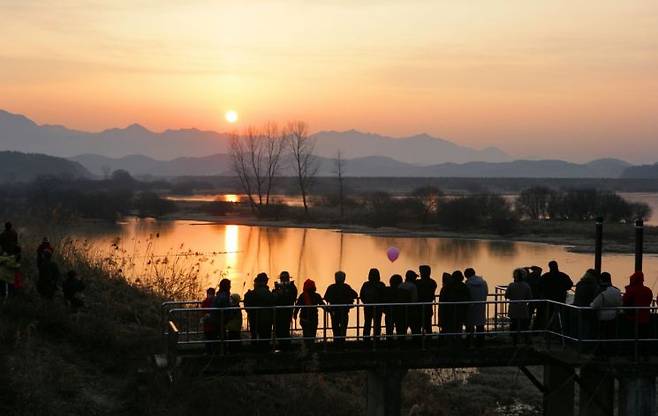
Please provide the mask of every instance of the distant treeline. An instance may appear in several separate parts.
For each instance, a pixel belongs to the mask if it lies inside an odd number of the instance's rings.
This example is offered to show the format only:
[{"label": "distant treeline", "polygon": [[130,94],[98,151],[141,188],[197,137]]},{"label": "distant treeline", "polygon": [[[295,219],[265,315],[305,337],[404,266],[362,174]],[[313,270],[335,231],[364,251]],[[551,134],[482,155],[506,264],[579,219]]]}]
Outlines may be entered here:
[{"label": "distant treeline", "polygon": [[[373,178],[343,177],[345,189],[354,193],[375,192],[381,191],[396,194],[405,194],[423,186],[431,186],[441,189],[447,194],[460,193],[495,193],[499,194],[520,193],[522,190],[537,186],[543,186],[557,190],[588,188],[616,192],[658,192],[658,182],[654,179],[606,179],[540,178],[411,178],[389,177]],[[242,193],[242,189],[236,177],[222,176],[208,176],[204,177],[180,177],[170,180],[174,192],[185,193],[201,192]],[[314,194],[331,194],[337,189],[336,178],[326,177],[315,177],[312,190]],[[277,181],[272,193],[295,195],[299,193],[295,178],[281,177]]]},{"label": "distant treeline", "polygon": [[0,187],[0,210],[9,215],[18,212],[46,219],[51,218],[59,220],[67,218],[78,217],[92,218],[113,221],[127,215],[137,215],[145,217],[158,217],[176,210],[173,202],[161,198],[154,190],[159,190],[161,186],[170,187],[169,183],[140,182],[125,171],[118,170],[112,173],[108,179],[99,180],[83,179],[67,179],[57,176],[42,176],[28,184],[6,184]]}]

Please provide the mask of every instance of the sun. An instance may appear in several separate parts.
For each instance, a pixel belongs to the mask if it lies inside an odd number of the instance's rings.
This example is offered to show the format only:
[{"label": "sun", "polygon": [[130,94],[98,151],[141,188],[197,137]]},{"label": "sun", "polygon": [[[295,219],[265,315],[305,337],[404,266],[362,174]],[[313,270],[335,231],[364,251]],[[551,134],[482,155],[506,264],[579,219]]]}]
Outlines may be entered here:
[{"label": "sun", "polygon": [[233,110],[230,110],[225,113],[225,118],[227,121],[228,122],[232,124],[238,121],[238,114],[237,112]]}]

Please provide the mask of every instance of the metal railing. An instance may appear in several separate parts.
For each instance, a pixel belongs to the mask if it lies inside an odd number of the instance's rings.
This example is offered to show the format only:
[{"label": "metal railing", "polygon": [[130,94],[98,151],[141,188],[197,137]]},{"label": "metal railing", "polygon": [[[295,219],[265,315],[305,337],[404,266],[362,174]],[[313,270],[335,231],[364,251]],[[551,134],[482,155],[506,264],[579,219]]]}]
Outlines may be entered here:
[{"label": "metal railing", "polygon": [[[256,345],[259,351],[283,349],[299,344],[327,349],[346,341],[369,341],[367,348],[376,348],[388,341],[416,341],[421,349],[429,342],[466,337],[509,338],[542,335],[548,349],[557,341],[561,347],[573,347],[576,352],[591,352],[595,349],[611,354],[623,354],[638,358],[649,354],[651,345],[658,345],[658,315],[656,307],[627,307],[594,309],[545,300],[514,301],[498,300],[503,295],[497,287],[497,293],[488,295],[495,300],[473,302],[435,302],[291,306],[210,308],[199,308],[200,301],[163,303],[163,326],[168,348],[192,348],[200,345],[220,354],[231,353],[237,346]],[[509,314],[511,304],[536,311],[531,321],[521,322],[514,329]],[[348,317],[344,335],[335,334],[332,322],[337,313],[346,313]],[[300,319],[289,319],[293,315],[301,315],[304,309],[317,312],[317,321],[300,325]],[[422,328],[422,316],[432,310],[431,326]],[[602,311],[613,311],[613,319],[604,322],[598,318]],[[281,337],[276,326],[286,324],[290,335]],[[375,318],[369,334],[365,333],[366,316]],[[239,331],[231,336],[226,332],[231,319]],[[471,323],[483,323],[469,332],[463,329]],[[469,320],[469,313],[478,315],[479,322]],[[306,327],[308,336],[304,336],[302,325]]]}]

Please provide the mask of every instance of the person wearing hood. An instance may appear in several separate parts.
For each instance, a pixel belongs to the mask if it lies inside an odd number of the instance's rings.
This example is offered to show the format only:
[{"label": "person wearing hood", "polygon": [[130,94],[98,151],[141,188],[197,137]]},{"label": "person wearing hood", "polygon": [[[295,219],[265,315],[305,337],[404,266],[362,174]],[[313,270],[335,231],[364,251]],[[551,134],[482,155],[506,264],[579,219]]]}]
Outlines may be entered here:
[{"label": "person wearing hood", "polygon": [[364,339],[369,340],[370,338],[371,328],[376,341],[381,336],[381,322],[383,311],[383,306],[366,306],[369,304],[375,304],[384,302],[385,285],[381,280],[379,270],[373,267],[369,272],[367,281],[362,286],[360,292],[360,300],[366,305],[364,308],[364,326],[363,333]]},{"label": "person wearing hood", "polygon": [[[600,339],[614,339],[616,336],[615,332],[616,326],[616,320],[618,313],[617,308],[623,306],[623,298],[620,290],[612,285],[610,273],[605,272],[600,274],[600,283],[603,289],[590,304],[591,308],[597,311],[598,325],[598,335]],[[603,343],[603,349],[605,349],[607,343]]]},{"label": "person wearing hood", "polygon": [[[345,283],[346,275],[342,270],[335,273],[335,283],[331,284],[327,289],[324,296],[324,300],[331,305],[352,305],[359,295],[351,287],[350,285]],[[345,337],[347,332],[349,317],[349,312],[350,306],[331,306],[329,310],[331,318],[334,341],[337,345],[345,343]]]},{"label": "person wearing hood", "polygon": [[649,336],[650,320],[650,314],[649,307],[651,304],[653,297],[651,289],[644,285],[644,276],[641,271],[637,271],[630,276],[629,283],[625,288],[625,292],[623,295],[622,302],[624,307],[641,307],[645,309],[633,310],[626,310],[625,315],[629,323],[626,329],[627,334],[632,338],[638,337],[645,338]]},{"label": "person wearing hood", "polygon": [[578,282],[576,285],[573,306],[588,307],[600,292],[601,288],[599,284],[598,273],[593,269],[589,269]]},{"label": "person wearing hood", "polygon": [[322,298],[317,292],[316,286],[314,281],[308,278],[304,283],[302,293],[297,300],[294,312],[294,319],[296,320],[298,316],[303,332],[304,341],[309,350],[314,344],[318,326],[318,305],[324,305]]},{"label": "person wearing hood", "polygon": [[[266,273],[259,273],[254,281],[254,288],[246,293],[244,297],[244,304],[247,309],[247,313],[252,337],[264,350],[271,339],[273,322],[273,310],[271,307],[275,305],[275,298],[268,286],[268,277]],[[252,311],[249,310],[250,307],[256,307]]]},{"label": "person wearing hood", "polygon": [[528,303],[525,302],[533,299],[533,294],[530,286],[527,282],[527,270],[522,268],[516,268],[513,273],[513,282],[508,285],[505,294],[505,298],[511,301],[508,310],[508,314],[510,321],[510,332],[511,330],[514,345],[517,345],[518,341],[519,333],[523,332],[526,343],[530,345],[530,335],[528,332],[530,320],[530,311]]},{"label": "person wearing hood", "polygon": [[477,302],[486,302],[488,294],[488,286],[486,281],[481,277],[476,275],[475,270],[471,268],[467,268],[464,273],[466,280],[466,285],[468,288],[470,296],[470,301],[475,303],[469,304],[466,319],[466,325],[468,336],[468,344],[470,345],[474,333],[478,332],[476,346],[479,347],[483,346],[484,340],[484,334],[486,319],[487,304]]},{"label": "person wearing hood", "polygon": [[[418,294],[418,302],[431,303],[434,303],[437,288],[437,284],[435,280],[431,278],[431,268],[428,264],[419,266],[420,278],[416,282]],[[419,312],[421,316],[421,328],[425,334],[432,334],[432,327],[433,305],[424,305],[420,307]]]},{"label": "person wearing hood", "polygon": [[287,349],[290,345],[291,341],[290,339],[291,335],[290,330],[293,314],[293,310],[292,306],[294,305],[298,295],[298,290],[295,285],[291,280],[289,272],[281,271],[279,278],[280,282],[275,282],[275,287],[272,293],[275,300],[275,305],[282,308],[276,308],[274,315],[274,332],[278,342],[282,349]]}]

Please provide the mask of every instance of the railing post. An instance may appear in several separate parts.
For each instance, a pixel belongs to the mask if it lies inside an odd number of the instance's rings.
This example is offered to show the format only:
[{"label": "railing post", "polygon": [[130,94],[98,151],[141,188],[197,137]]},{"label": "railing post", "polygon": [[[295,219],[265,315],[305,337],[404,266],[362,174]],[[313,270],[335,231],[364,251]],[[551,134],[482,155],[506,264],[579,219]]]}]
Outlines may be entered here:
[{"label": "railing post", "polygon": [[635,271],[642,271],[643,255],[643,241],[644,227],[642,219],[637,219],[635,223]]},{"label": "railing post", "polygon": [[603,218],[599,216],[596,220],[596,230],[595,253],[595,262],[594,267],[597,273],[601,274],[602,264],[602,252],[603,230]]}]

